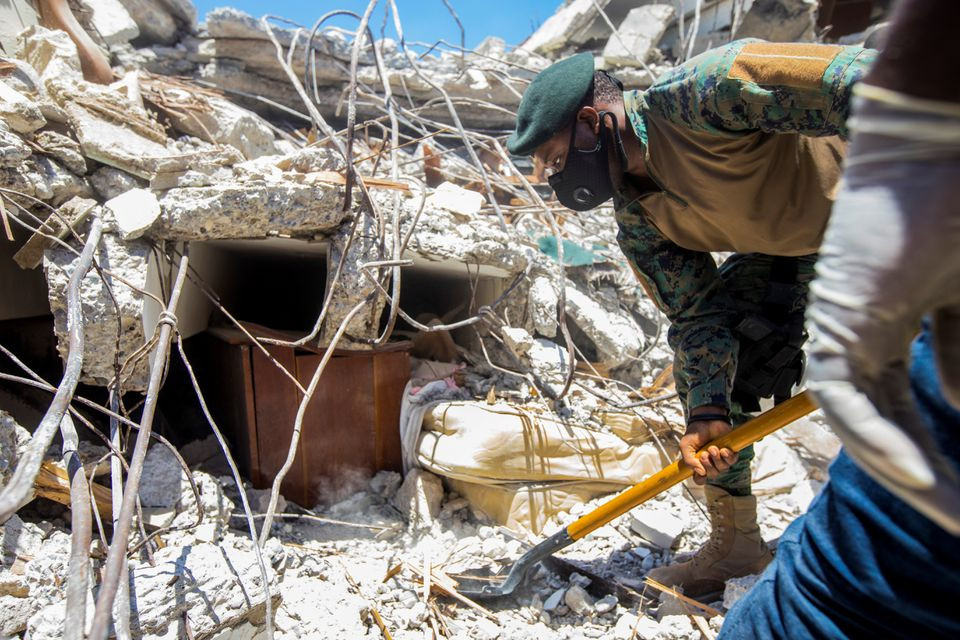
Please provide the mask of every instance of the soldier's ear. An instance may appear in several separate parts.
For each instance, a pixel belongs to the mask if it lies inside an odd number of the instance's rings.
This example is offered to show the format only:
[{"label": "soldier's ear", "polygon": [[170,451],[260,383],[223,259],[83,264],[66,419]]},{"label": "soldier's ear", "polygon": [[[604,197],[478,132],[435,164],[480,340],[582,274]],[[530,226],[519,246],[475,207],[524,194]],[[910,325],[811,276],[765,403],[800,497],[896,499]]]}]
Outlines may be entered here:
[{"label": "soldier's ear", "polygon": [[577,123],[585,123],[595,135],[599,135],[600,125],[600,119],[599,112],[592,106],[587,105],[580,108],[577,114]]}]

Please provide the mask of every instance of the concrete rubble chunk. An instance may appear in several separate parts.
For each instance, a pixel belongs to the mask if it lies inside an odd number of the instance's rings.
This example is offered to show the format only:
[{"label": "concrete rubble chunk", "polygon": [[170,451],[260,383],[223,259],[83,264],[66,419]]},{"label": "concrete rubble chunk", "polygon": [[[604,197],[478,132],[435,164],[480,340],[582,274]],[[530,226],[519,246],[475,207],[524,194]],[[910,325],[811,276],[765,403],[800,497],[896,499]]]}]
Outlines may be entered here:
[{"label": "concrete rubble chunk", "polygon": [[5,83],[0,80],[0,120],[4,121],[9,128],[18,133],[25,134],[31,133],[44,126],[47,122],[38,105]]},{"label": "concrete rubble chunk", "polygon": [[[119,323],[120,347],[119,356],[121,363],[143,345],[146,339],[142,319],[144,299],[142,295],[121,282],[119,277],[141,289],[145,289],[151,249],[148,244],[138,241],[124,243],[114,234],[104,233],[97,255],[102,267],[117,275],[119,279],[112,282],[114,296],[120,312],[119,319],[106,286],[94,269],[88,272],[81,284],[82,310],[85,322],[84,365],[81,380],[87,383],[107,386],[114,375],[114,360]],[[44,268],[48,285],[48,295],[61,357],[66,357],[67,349],[66,318],[66,292],[70,276],[79,260],[78,256],[57,245],[45,253]],[[144,358],[132,368],[128,367],[121,378],[127,390],[145,390],[148,378],[148,359]]]},{"label": "concrete rubble chunk", "polygon": [[579,615],[585,616],[593,612],[594,608],[594,602],[592,598],[582,586],[575,584],[569,587],[564,595],[564,602],[571,610]]},{"label": "concrete rubble chunk", "polygon": [[146,44],[174,44],[178,38],[178,26],[173,16],[165,4],[156,0],[119,0],[139,28],[140,36],[137,41]]},{"label": "concrete rubble chunk", "polygon": [[481,193],[469,190],[449,182],[444,182],[435,188],[427,200],[429,204],[466,218],[469,218],[479,212],[485,200]]},{"label": "concrete rubble chunk", "polygon": [[20,136],[12,132],[4,121],[0,119],[0,167],[15,167],[31,156],[32,151]]},{"label": "concrete rubble chunk", "polygon": [[788,42],[815,41],[817,13],[819,4],[817,0],[756,0],[746,13],[735,35],[735,39],[750,38],[758,38],[774,42]]},{"label": "concrete rubble chunk", "polygon": [[17,56],[28,63],[37,73],[41,83],[47,91],[53,94],[57,84],[78,84],[83,82],[83,78],[76,46],[64,31],[52,30],[36,25],[22,32],[19,37],[21,48]]},{"label": "concrete rubble chunk", "polygon": [[563,603],[566,590],[566,586],[556,590],[544,601],[543,606],[544,611],[553,612]]},{"label": "concrete rubble chunk", "polygon": [[22,451],[29,441],[31,436],[29,432],[17,423],[15,419],[6,411],[0,410],[0,485],[5,486],[14,472]]},{"label": "concrete rubble chunk", "polygon": [[519,46],[524,50],[550,56],[555,56],[572,45],[576,46],[585,42],[585,35],[598,16],[596,9],[598,4],[602,9],[609,4],[610,0],[573,0],[563,5],[530,36]]},{"label": "concrete rubble chunk", "polygon": [[158,443],[151,446],[144,461],[143,474],[150,481],[141,483],[139,487],[139,495],[142,505],[146,507],[174,507],[180,499],[180,494],[183,471],[176,457],[167,446]]},{"label": "concrete rubble chunk", "polygon": [[428,528],[439,515],[443,496],[443,487],[440,478],[430,472],[419,469],[412,469],[407,475],[394,497],[393,502],[413,528]]},{"label": "concrete rubble chunk", "polygon": [[540,335],[549,338],[556,337],[558,328],[557,319],[557,308],[559,300],[556,288],[550,278],[544,277],[534,277],[528,292],[529,308],[535,330]]},{"label": "concrete rubble chunk", "polygon": [[751,466],[752,472],[752,492],[756,495],[769,495],[789,492],[807,478],[807,473],[797,453],[779,438],[766,438],[755,445],[756,456]]},{"label": "concrete rubble chunk", "polygon": [[[131,629],[134,639],[187,637],[184,619],[188,619],[194,637],[201,638],[249,620],[262,621],[266,603],[261,575],[254,552],[244,547],[203,543],[184,547],[167,547],[155,553],[155,567],[145,563],[132,566],[130,572],[131,612]],[[273,586],[277,578],[268,565],[268,575]],[[271,589],[272,598],[278,599],[279,595],[275,587]]]},{"label": "concrete rubble chunk", "polygon": [[760,579],[760,575],[748,575],[743,577],[733,578],[726,581],[723,596],[723,607],[728,610],[750,590]]},{"label": "concrete rubble chunk", "polygon": [[577,325],[593,342],[603,363],[613,367],[625,364],[640,353],[644,346],[644,333],[632,320],[627,313],[607,311],[598,301],[572,286],[566,288],[567,313]]},{"label": "concrete rubble chunk", "polygon": [[269,232],[308,236],[337,228],[347,213],[342,210],[343,187],[326,183],[293,182],[287,179],[260,179],[241,182],[228,182],[202,187],[183,187],[170,189],[159,197],[162,215],[151,235],[171,239],[188,240],[266,237]]},{"label": "concrete rubble chunk", "polygon": [[521,357],[533,347],[533,338],[525,329],[516,327],[505,327],[500,328],[500,332],[507,346],[516,356]]},{"label": "concrete rubble chunk", "polygon": [[105,202],[103,206],[105,212],[112,216],[117,225],[121,239],[127,241],[139,238],[151,227],[160,215],[160,205],[155,194],[151,191],[137,188],[132,189]]},{"label": "concrete rubble chunk", "polygon": [[[75,197],[89,197],[93,193],[86,180],[74,174],[52,158],[37,154],[33,154],[16,167],[0,167],[0,186],[17,191],[27,196],[42,200],[54,206],[58,206]],[[36,204],[27,199],[17,200],[28,209]],[[19,196],[12,196],[16,201]]]},{"label": "concrete rubble chunk", "polygon": [[192,96],[185,91],[174,87],[168,87],[163,89],[166,97],[175,100],[179,98],[189,99],[199,102],[203,107],[181,112],[170,109],[167,114],[175,128],[183,132],[211,143],[228,144],[236,148],[247,160],[276,153],[273,132],[263,119],[256,114],[224,99],[200,94]]},{"label": "concrete rubble chunk", "polygon": [[653,52],[676,15],[674,7],[668,4],[650,4],[631,9],[624,20],[618,27],[618,33],[611,36],[603,50],[604,62],[609,65],[638,66],[650,60]]},{"label": "concrete rubble chunk", "polygon": [[35,135],[34,142],[38,145],[48,154],[57,160],[73,173],[79,176],[85,175],[87,166],[78,143],[68,136],[52,131],[41,131]]},{"label": "concrete rubble chunk", "polygon": [[675,541],[685,529],[685,522],[668,511],[660,509],[648,509],[637,512],[630,512],[630,528],[639,535],[652,544],[663,549],[668,549],[672,547]]},{"label": "concrete rubble chunk", "polygon": [[81,4],[90,10],[92,23],[97,32],[108,46],[123,43],[136,39],[140,34],[139,27],[119,0],[80,0]]},{"label": "concrete rubble chunk", "polygon": [[[170,544],[188,545],[199,538],[209,541],[218,540],[224,535],[229,526],[231,515],[237,506],[226,494],[219,480],[213,476],[201,471],[193,471],[191,475],[197,487],[203,509],[203,519],[197,529],[171,533],[168,537]],[[181,476],[180,499],[177,505],[178,514],[172,523],[176,527],[185,527],[196,523],[197,503],[186,476]]]},{"label": "concrete rubble chunk", "polygon": [[145,186],[145,182],[133,175],[116,168],[107,166],[102,166],[91,174],[88,179],[95,192],[105,201],[114,198],[131,189]]},{"label": "concrete rubble chunk", "polygon": [[608,613],[609,612],[616,608],[619,603],[617,596],[613,594],[608,594],[596,602],[594,606],[595,611],[600,614]]},{"label": "concrete rubble chunk", "polygon": [[75,197],[61,205],[55,213],[51,212],[43,224],[46,235],[38,234],[33,234],[14,255],[14,259],[22,269],[34,269],[42,262],[45,250],[56,244],[50,236],[61,239],[65,238],[71,228],[76,228],[84,219],[98,208],[96,201],[91,199]]}]

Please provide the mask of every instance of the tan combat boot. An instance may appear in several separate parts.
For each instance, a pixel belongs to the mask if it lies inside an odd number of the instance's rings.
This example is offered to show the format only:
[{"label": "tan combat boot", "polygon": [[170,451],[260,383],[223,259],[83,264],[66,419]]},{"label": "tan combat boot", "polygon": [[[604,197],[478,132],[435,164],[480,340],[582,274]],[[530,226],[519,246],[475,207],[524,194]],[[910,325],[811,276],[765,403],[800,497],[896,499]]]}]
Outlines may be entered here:
[{"label": "tan combat boot", "polygon": [[707,485],[705,489],[712,528],[710,539],[690,560],[653,569],[646,574],[654,580],[668,586],[682,588],[685,594],[694,598],[721,595],[727,579],[761,572],[772,559],[772,555],[762,539],[757,522],[755,496],[735,497],[717,487]]}]

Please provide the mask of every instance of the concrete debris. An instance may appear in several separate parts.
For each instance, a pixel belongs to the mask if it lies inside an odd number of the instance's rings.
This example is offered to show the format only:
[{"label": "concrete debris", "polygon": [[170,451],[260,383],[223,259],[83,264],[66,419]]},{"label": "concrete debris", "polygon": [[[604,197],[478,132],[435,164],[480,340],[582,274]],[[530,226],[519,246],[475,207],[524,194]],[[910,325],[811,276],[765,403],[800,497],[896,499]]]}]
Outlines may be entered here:
[{"label": "concrete debris", "polygon": [[94,191],[104,201],[112,199],[132,189],[145,186],[145,182],[135,176],[118,169],[107,166],[102,166],[91,174],[88,179]]},{"label": "concrete debris", "polygon": [[685,522],[668,511],[646,511],[641,513],[631,512],[630,517],[630,528],[650,543],[662,549],[670,549],[676,540],[684,532]]},{"label": "concrete debris", "polygon": [[750,575],[727,580],[723,595],[723,607],[728,610],[750,590],[760,579],[760,575]]},{"label": "concrete debris", "polygon": [[817,0],[756,0],[745,14],[734,38],[759,38],[775,42],[788,42],[815,41],[817,13],[819,4]]},{"label": "concrete debris", "polygon": [[71,138],[54,131],[41,131],[34,136],[34,141],[44,152],[58,161],[71,172],[79,176],[86,174],[87,166],[79,144]]},{"label": "concrete debris", "polygon": [[0,167],[15,167],[28,158],[32,154],[31,150],[18,135],[12,132],[9,127],[4,121],[0,120]]},{"label": "concrete debris", "polygon": [[617,367],[626,363],[640,354],[644,346],[644,332],[632,319],[629,314],[623,313],[615,303],[615,311],[610,311],[604,308],[601,303],[572,286],[566,287],[567,313],[574,322],[591,340],[596,348],[599,361],[610,367]]},{"label": "concrete debris", "polygon": [[153,224],[160,215],[160,206],[155,194],[147,189],[134,188],[103,203],[104,212],[115,221],[121,239],[126,242],[141,237]]},{"label": "concrete debris", "polygon": [[174,507],[180,499],[183,471],[176,457],[170,449],[162,444],[156,443],[149,449],[144,462],[143,473],[145,477],[149,478],[149,482],[142,483],[139,489],[139,495],[142,505],[148,507]]},{"label": "concrete debris", "polygon": [[21,134],[29,134],[46,125],[46,120],[37,104],[3,82],[0,82],[0,121],[4,122],[10,129]]},{"label": "concrete debris", "polygon": [[440,478],[430,472],[419,469],[413,469],[407,474],[392,501],[411,525],[416,528],[428,528],[439,515],[444,492]]},{"label": "concrete debris", "polygon": [[23,449],[29,441],[30,433],[16,422],[10,414],[0,409],[0,485],[6,485],[14,471]]},{"label": "concrete debris", "polygon": [[444,182],[435,189],[427,199],[427,204],[437,208],[446,210],[467,219],[478,213],[485,200],[482,194],[476,191],[468,190],[449,182]]},{"label": "concrete debris", "polygon": [[[131,629],[134,638],[151,639],[187,637],[187,624],[195,637],[208,637],[216,632],[248,620],[262,621],[266,604],[261,576],[254,552],[245,545],[222,545],[203,543],[191,546],[163,548],[155,554],[155,567],[146,562],[130,568],[131,616]],[[272,584],[277,576],[268,569]],[[274,588],[273,597],[279,600],[279,595]]]},{"label": "concrete debris", "polygon": [[651,4],[631,9],[626,18],[619,25],[617,34],[611,36],[603,50],[604,63],[608,65],[625,66],[641,66],[652,59],[654,51],[676,14],[674,7],[668,4]]},{"label": "concrete debris", "polygon": [[139,37],[140,29],[124,5],[120,0],[80,0],[81,4],[91,12],[91,21],[96,31],[107,45],[114,45],[128,42]]},{"label": "concrete debris", "polygon": [[573,583],[566,591],[564,595],[564,602],[571,610],[579,615],[584,616],[588,615],[594,611],[594,601],[582,586]]},{"label": "concrete debris", "polygon": [[145,43],[172,44],[178,40],[178,25],[170,11],[166,0],[119,0],[135,23],[139,31],[139,40]]},{"label": "concrete debris", "polygon": [[529,37],[521,45],[522,49],[544,55],[554,55],[562,58],[561,53],[571,46],[581,45],[587,42],[590,28],[598,18],[596,8],[597,4],[603,9],[611,0],[573,0],[560,6],[554,14],[549,18]]},{"label": "concrete debris", "polygon": [[[123,244],[118,236],[109,233],[103,235],[100,248],[103,268],[109,270],[116,279],[106,278],[113,284],[111,297],[107,284],[95,270],[88,271],[81,284],[82,311],[85,321],[84,364],[82,380],[106,387],[115,376],[114,361],[119,336],[119,358],[122,363],[145,343],[146,335],[142,319],[145,301],[139,290],[146,288],[150,255],[150,246],[138,240]],[[66,292],[70,277],[79,259],[77,255],[60,246],[56,246],[45,253],[44,269],[48,285],[48,296],[61,356],[65,359],[67,350],[66,313]],[[128,365],[121,375],[122,386],[129,390],[146,390],[148,374],[148,360],[144,358]]]}]

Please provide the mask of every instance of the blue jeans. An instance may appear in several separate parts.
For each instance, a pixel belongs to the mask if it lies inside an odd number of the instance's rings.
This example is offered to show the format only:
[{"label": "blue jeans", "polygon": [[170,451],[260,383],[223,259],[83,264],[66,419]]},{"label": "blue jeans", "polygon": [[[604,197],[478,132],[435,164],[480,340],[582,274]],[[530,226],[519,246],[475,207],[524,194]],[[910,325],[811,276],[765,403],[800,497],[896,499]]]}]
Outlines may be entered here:
[{"label": "blue jeans", "polygon": [[[960,538],[952,536],[882,488],[842,452],[830,468],[830,480],[805,514],[792,523],[781,538],[776,557],[753,589],[730,610],[719,636],[721,640],[779,639],[908,638],[929,637],[960,638]],[[960,414],[943,400],[930,345],[931,335],[926,330],[912,346],[911,385],[921,414],[943,450],[960,472]]]}]

